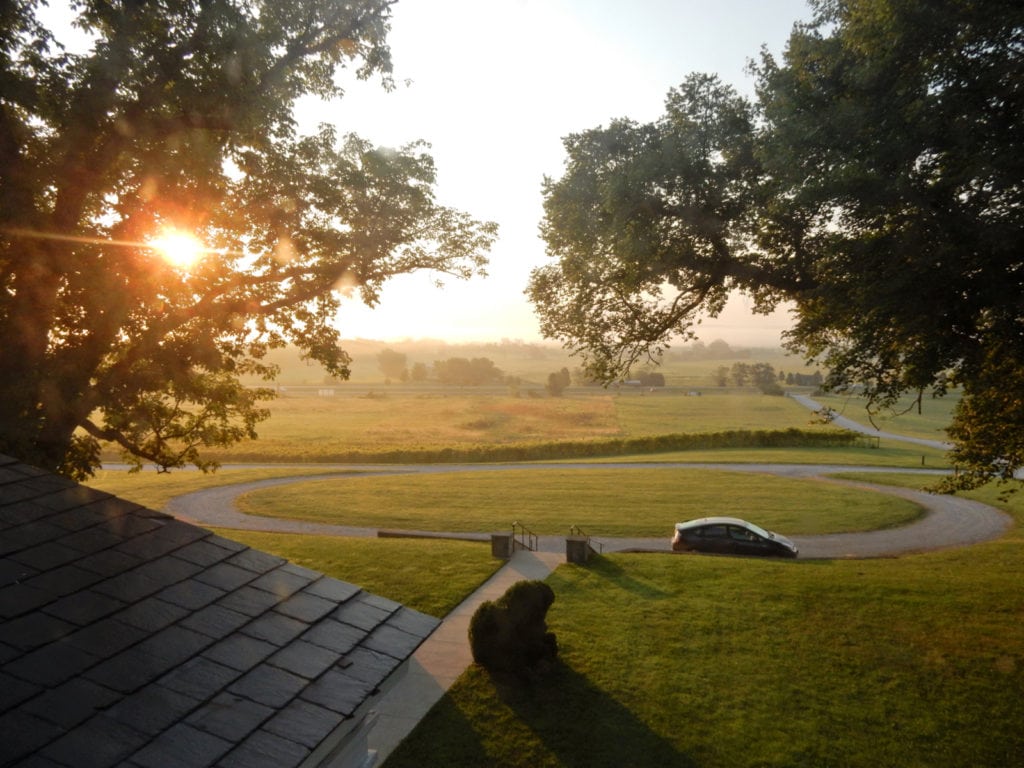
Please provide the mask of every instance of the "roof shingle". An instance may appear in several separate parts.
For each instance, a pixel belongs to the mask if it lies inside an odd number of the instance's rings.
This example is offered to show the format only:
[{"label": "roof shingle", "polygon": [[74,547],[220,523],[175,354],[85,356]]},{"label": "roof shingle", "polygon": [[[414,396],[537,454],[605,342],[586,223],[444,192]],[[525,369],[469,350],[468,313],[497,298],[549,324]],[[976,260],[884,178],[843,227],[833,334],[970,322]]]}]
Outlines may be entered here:
[{"label": "roof shingle", "polygon": [[315,764],[340,733],[349,730],[395,670],[440,622],[386,599],[162,514],[0,456],[0,767],[37,765],[72,768],[195,768],[199,766],[288,768]]}]

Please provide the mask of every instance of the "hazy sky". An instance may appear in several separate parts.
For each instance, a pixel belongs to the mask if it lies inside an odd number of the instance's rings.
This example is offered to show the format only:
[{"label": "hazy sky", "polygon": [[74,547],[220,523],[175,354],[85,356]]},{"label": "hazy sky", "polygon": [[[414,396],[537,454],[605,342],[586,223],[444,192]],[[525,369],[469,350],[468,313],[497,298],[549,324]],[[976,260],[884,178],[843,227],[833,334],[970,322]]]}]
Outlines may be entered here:
[{"label": "hazy sky", "polygon": [[[794,22],[811,17],[805,0],[447,0],[398,0],[390,40],[398,89],[387,94],[376,81],[363,82],[343,77],[347,96],[334,103],[301,102],[300,118],[312,128],[325,121],[382,145],[399,146],[420,139],[429,142],[439,172],[438,201],[500,224],[500,238],[490,254],[489,278],[466,282],[448,279],[440,290],[429,275],[396,278],[384,288],[380,304],[370,311],[354,297],[341,312],[342,335],[387,340],[438,338],[456,341],[513,339],[540,340],[538,323],[523,293],[531,269],[548,261],[537,230],[542,214],[541,183],[544,176],[560,177],[563,166],[562,136],[605,125],[618,116],[648,122],[662,115],[665,93],[693,71],[713,72],[742,92],[752,96],[753,82],[744,69],[762,46],[779,55]],[[719,320],[705,320],[700,336],[706,343],[719,337],[738,343],[775,344],[789,320],[783,311],[770,318],[750,315],[744,300],[736,299]],[[67,25],[66,0],[41,11],[53,28]]]},{"label": "hazy sky", "polygon": [[[384,289],[381,303],[370,312],[352,303],[341,314],[343,335],[391,340],[427,337],[455,340],[540,339],[537,322],[523,293],[531,268],[548,261],[539,234],[542,176],[560,177],[563,165],[562,137],[624,117],[647,121],[660,117],[666,92],[692,71],[713,72],[745,94],[752,94],[753,81],[744,69],[764,44],[778,55],[795,21],[811,16],[804,0],[453,0],[401,0],[395,5],[391,43],[398,90],[385,94],[376,83],[351,85],[345,98],[330,106],[312,105],[302,113],[311,121],[329,121],[381,144],[396,146],[418,139],[428,140],[439,171],[438,200],[501,226],[500,240],[492,251],[488,278],[469,281],[446,280],[445,289],[437,289],[427,276],[396,279]],[[775,343],[788,322],[784,313],[768,319],[751,315],[739,299],[720,321],[706,321],[700,337],[750,343]]]}]

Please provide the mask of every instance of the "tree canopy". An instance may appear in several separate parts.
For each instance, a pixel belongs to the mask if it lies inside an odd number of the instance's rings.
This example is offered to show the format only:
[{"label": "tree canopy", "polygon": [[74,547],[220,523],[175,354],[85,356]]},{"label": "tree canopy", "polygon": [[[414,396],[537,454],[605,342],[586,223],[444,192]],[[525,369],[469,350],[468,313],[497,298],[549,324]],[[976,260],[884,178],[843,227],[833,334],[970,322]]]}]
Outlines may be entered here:
[{"label": "tree canopy", "polygon": [[453,357],[445,360],[434,361],[433,367],[438,381],[443,384],[447,384],[459,386],[481,386],[501,382],[504,378],[504,373],[496,367],[493,361],[488,358],[480,357],[470,359],[462,357]]},{"label": "tree canopy", "polygon": [[[218,0],[151,3],[74,1],[75,24],[90,40],[85,53],[66,51],[36,15],[40,0],[16,0],[0,8],[0,371],[0,452],[80,478],[96,468],[102,440],[118,444],[129,459],[166,468],[191,463],[206,467],[201,448],[254,436],[269,391],[242,387],[242,374],[275,375],[263,358],[268,349],[292,342],[335,375],[347,376],[349,361],[332,322],[344,294],[356,289],[371,306],[388,277],[421,269],[463,278],[482,273],[497,227],[437,203],[434,195],[435,167],[423,143],[390,150],[325,126],[303,134],[292,110],[299,96],[342,97],[344,78],[380,78],[383,88],[391,87],[391,59],[387,41],[391,0]],[[157,240],[173,232],[186,232],[203,242],[202,258],[190,265],[174,265],[161,256]]]},{"label": "tree canopy", "polygon": [[867,394],[870,410],[890,408],[906,392],[942,392],[953,382],[964,390],[952,429],[961,487],[1012,474],[1024,462],[1024,240],[1024,6],[1009,0],[977,3],[954,0],[814,0],[814,20],[794,26],[781,62],[764,51],[753,66],[757,99],[751,103],[712,76],[692,75],[669,93],[663,118],[649,125],[623,120],[566,138],[567,164],[562,178],[545,180],[543,234],[554,262],[534,271],[528,289],[546,335],[566,341],[606,381],[644,357],[657,358],[674,339],[691,336],[701,316],[716,316],[730,290],[749,293],[760,312],[790,302],[795,320],[786,344],[828,368],[827,387],[838,390],[855,386]]}]

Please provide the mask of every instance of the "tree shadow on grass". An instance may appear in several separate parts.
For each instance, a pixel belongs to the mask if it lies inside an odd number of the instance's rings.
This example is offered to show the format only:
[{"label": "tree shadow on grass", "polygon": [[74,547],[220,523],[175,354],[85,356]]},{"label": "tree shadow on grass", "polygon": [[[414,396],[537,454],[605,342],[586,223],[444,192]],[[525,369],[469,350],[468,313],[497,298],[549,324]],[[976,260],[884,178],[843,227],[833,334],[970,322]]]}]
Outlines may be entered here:
[{"label": "tree shadow on grass", "polygon": [[556,768],[696,768],[697,763],[643,723],[636,715],[573,668],[559,661],[543,672],[524,679],[491,675],[475,664],[431,710],[403,743],[388,758],[382,768]]},{"label": "tree shadow on grass", "polygon": [[696,762],[676,749],[668,740],[653,731],[631,711],[573,668],[559,661],[543,674],[524,680],[492,678],[500,698],[536,736],[548,752],[556,757],[559,765],[569,768],[615,768],[661,766],[672,768],[695,768]]}]

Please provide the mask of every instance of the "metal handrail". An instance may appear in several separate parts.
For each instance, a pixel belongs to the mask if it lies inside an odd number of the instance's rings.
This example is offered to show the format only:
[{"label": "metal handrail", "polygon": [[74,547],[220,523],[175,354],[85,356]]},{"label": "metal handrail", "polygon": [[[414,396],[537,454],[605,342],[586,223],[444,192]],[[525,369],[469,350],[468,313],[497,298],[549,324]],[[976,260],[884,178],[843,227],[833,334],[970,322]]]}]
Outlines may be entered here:
[{"label": "metal handrail", "polygon": [[[587,545],[593,549],[593,538],[577,525],[571,525],[569,528],[569,535],[583,537],[587,540]],[[597,542],[597,551],[599,554],[603,554],[603,545],[601,542]]]},{"label": "metal handrail", "polygon": [[538,544],[538,536],[528,529],[525,525],[518,521],[512,522],[512,534],[513,542],[518,542],[521,547],[532,551],[536,551]]}]

